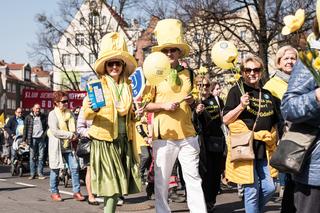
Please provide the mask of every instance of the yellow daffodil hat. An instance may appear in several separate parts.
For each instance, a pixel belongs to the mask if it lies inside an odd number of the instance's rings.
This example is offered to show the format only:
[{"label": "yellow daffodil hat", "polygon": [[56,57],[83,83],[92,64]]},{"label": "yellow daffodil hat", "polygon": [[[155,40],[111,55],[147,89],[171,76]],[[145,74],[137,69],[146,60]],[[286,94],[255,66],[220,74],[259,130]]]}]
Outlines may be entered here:
[{"label": "yellow daffodil hat", "polygon": [[105,68],[105,63],[108,61],[116,59],[121,60],[125,63],[125,67],[124,71],[128,73],[128,75],[132,74],[136,68],[137,67],[137,63],[134,57],[128,52],[127,47],[125,40],[122,35],[121,35],[117,32],[113,32],[106,34],[102,39],[100,45],[100,49],[99,53],[98,58],[95,63],[94,66],[95,71],[100,75],[104,75],[106,71]]},{"label": "yellow daffodil hat", "polygon": [[155,36],[159,45],[152,47],[152,52],[160,52],[162,49],[167,48],[179,48],[182,52],[182,57],[188,56],[190,49],[189,45],[185,42],[183,35],[183,30],[182,23],[180,20],[176,19],[163,19],[165,20],[160,20],[157,24],[154,31]]}]

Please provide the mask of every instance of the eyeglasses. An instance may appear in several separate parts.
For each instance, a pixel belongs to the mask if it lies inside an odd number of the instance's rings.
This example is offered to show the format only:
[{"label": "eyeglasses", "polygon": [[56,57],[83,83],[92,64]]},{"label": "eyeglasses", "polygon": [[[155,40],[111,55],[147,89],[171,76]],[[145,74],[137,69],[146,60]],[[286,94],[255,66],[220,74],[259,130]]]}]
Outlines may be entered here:
[{"label": "eyeglasses", "polygon": [[199,84],[196,86],[201,87],[206,87],[206,88],[210,87],[210,84]]},{"label": "eyeglasses", "polygon": [[178,51],[180,51],[180,49],[176,48],[169,48],[165,49],[162,49],[161,52],[165,54],[168,54],[170,51],[170,53],[174,53]]},{"label": "eyeglasses", "polygon": [[61,100],[60,102],[64,104],[70,102],[67,100]]},{"label": "eyeglasses", "polygon": [[253,71],[255,73],[260,73],[262,70],[262,68],[260,67],[256,68],[243,68],[243,71],[246,73],[251,73]]},{"label": "eyeglasses", "polygon": [[117,67],[123,66],[123,62],[119,61],[110,61],[112,62],[107,62],[107,66],[110,67],[118,66]]}]

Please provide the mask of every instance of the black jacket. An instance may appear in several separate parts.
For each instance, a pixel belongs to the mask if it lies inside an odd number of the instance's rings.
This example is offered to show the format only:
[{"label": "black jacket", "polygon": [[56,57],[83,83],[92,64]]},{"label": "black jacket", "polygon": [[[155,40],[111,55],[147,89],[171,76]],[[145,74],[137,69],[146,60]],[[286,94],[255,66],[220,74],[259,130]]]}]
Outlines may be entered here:
[{"label": "black jacket", "polygon": [[[33,127],[34,117],[35,117],[32,112],[28,115],[27,115],[24,121],[24,122],[23,141],[27,141],[25,142],[29,143],[32,141],[33,131]],[[47,127],[47,119],[45,115],[41,113],[40,114],[40,118],[43,130],[43,134],[42,134],[41,138],[45,139]]]},{"label": "black jacket", "polygon": [[[18,124],[16,118],[16,116],[14,116],[10,118],[9,119],[7,123],[4,127],[5,131],[6,130],[10,137],[14,137],[12,136],[16,135],[16,131],[17,125]],[[25,120],[23,119],[25,118],[21,117],[22,120]]]}]

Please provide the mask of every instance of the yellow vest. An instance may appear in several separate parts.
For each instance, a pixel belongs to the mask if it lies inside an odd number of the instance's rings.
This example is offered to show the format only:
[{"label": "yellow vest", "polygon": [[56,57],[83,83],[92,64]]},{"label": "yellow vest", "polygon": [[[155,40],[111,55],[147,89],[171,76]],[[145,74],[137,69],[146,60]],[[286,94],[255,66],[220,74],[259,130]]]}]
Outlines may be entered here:
[{"label": "yellow vest", "polygon": [[[192,123],[192,114],[190,106],[184,101],[183,101],[178,109],[174,111],[161,111],[155,113],[154,122],[154,138],[156,139],[160,138],[166,140],[177,140],[184,139],[191,136],[195,136],[196,134],[194,127]],[[190,75],[188,70],[184,69],[185,70],[179,72],[178,75],[181,80],[182,84],[178,90],[176,88],[174,91],[168,81],[164,81],[156,87],[155,103],[178,102],[182,100],[190,93],[191,89]]]},{"label": "yellow vest", "polygon": [[274,76],[265,84],[263,88],[271,92],[272,95],[280,100],[282,100],[282,98],[284,94],[287,90],[288,86],[288,83],[287,83],[277,76]]},{"label": "yellow vest", "polygon": [[[91,127],[89,129],[88,133],[92,138],[100,140],[107,141],[111,142],[118,137],[117,112],[114,106],[114,102],[112,97],[111,91],[106,83],[102,83],[103,90],[106,106],[102,107],[98,112],[94,112],[91,108],[88,103],[88,97],[84,98],[83,104],[84,116],[86,120],[93,120]],[[130,141],[132,138],[132,134],[128,123],[130,119],[130,111],[126,118],[126,126],[128,138]]]}]

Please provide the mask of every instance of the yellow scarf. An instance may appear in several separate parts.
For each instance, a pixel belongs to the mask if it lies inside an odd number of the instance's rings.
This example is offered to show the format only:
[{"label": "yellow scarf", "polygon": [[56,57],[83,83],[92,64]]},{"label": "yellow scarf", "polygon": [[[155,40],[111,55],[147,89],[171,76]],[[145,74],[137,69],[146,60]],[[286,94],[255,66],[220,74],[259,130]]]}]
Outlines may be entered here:
[{"label": "yellow scarf", "polygon": [[[69,109],[64,110],[66,111],[62,111],[57,107],[55,107],[54,110],[56,116],[57,116],[59,123],[58,125],[60,130],[68,131],[73,133],[76,131],[75,120]],[[65,139],[63,144],[63,148],[65,148],[65,149],[69,147],[69,140],[67,139]],[[52,133],[50,131],[48,134],[52,135]]]},{"label": "yellow scarf", "polygon": [[132,96],[130,88],[130,86],[124,79],[120,79],[120,82],[117,86],[117,84],[113,79],[113,78],[108,75],[105,76],[101,79],[106,81],[108,86],[111,91],[114,103],[114,105],[117,111],[120,116],[124,116],[128,114],[130,107],[131,109],[132,100]]}]

